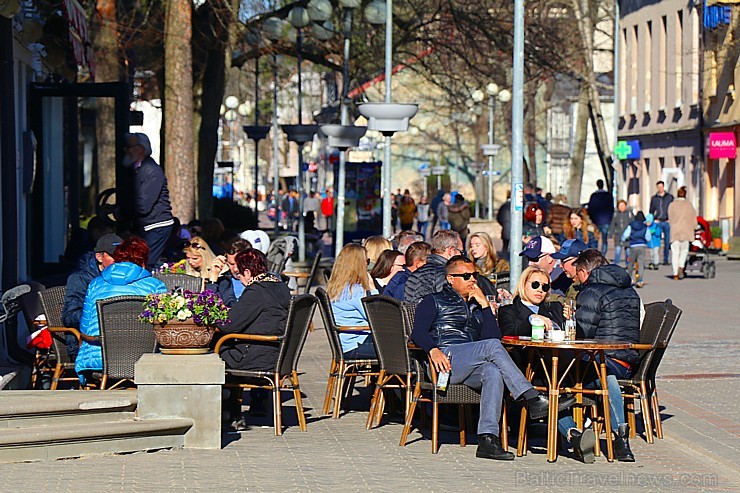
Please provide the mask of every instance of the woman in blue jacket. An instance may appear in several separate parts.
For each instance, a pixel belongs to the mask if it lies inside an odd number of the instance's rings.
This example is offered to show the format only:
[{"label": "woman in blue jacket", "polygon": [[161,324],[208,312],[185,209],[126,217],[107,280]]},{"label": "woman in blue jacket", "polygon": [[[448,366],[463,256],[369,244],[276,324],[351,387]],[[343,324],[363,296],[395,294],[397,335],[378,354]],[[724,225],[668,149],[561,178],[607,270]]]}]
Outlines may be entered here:
[{"label": "woman in blue jacket", "polygon": [[[113,256],[115,262],[101,272],[100,276],[92,280],[86,293],[80,327],[81,334],[96,337],[100,335],[99,323],[96,304],[97,300],[126,295],[145,295],[155,293],[163,293],[168,290],[163,282],[151,276],[150,272],[146,270],[149,248],[145,241],[138,237],[132,236],[121,243],[116,249]],[[100,341],[83,341],[80,347],[75,364],[75,369],[83,386],[92,371],[102,371],[102,353]]]}]

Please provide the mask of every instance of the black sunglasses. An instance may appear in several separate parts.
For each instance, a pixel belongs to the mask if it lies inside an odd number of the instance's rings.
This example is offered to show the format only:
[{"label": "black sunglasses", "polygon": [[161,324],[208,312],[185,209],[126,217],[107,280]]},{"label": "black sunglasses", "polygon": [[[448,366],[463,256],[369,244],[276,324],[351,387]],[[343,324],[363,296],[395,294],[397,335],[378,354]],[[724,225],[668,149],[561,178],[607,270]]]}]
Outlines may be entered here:
[{"label": "black sunglasses", "polygon": [[543,292],[545,292],[545,293],[549,291],[551,286],[547,283],[541,283],[538,281],[533,281],[532,283],[531,281],[531,286],[533,289],[537,289],[541,287]]},{"label": "black sunglasses", "polygon": [[183,248],[186,248],[201,249],[205,250],[205,247],[202,245],[196,242],[185,242]]},{"label": "black sunglasses", "polygon": [[477,278],[477,272],[467,272],[465,273],[457,273],[449,274],[450,276],[455,277],[463,278],[466,282],[472,278]]}]

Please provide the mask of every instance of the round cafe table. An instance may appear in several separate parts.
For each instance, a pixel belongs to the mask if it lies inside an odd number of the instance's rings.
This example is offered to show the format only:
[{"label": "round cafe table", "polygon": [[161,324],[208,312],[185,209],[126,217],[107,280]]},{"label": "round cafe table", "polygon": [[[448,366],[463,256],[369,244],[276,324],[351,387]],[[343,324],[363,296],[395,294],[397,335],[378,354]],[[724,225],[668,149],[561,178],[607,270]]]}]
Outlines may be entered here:
[{"label": "round cafe table", "polygon": [[[528,337],[520,336],[505,336],[501,342],[506,347],[521,347],[527,349],[528,363],[525,376],[531,381],[534,374],[532,363],[536,354],[544,370],[548,385],[549,403],[547,446],[547,460],[552,463],[557,460],[557,430],[559,396],[561,392],[575,393],[580,402],[584,393],[597,394],[602,396],[603,404],[604,426],[607,431],[607,461],[613,462],[613,447],[611,431],[611,420],[608,401],[608,388],[606,380],[607,375],[604,351],[627,349],[632,347],[632,343],[609,340],[592,339],[569,341],[532,340]],[[573,388],[563,387],[563,381],[573,366],[583,360],[583,354],[588,355],[587,359],[595,365],[601,386],[600,390],[583,390],[580,372],[576,371],[576,383]],[[523,407],[517,451],[517,456],[522,456],[526,451],[526,407]],[[559,360],[561,351],[573,352],[573,357],[564,371],[559,375]],[[549,368],[545,361],[550,358]],[[577,421],[582,420],[577,415]]]}]

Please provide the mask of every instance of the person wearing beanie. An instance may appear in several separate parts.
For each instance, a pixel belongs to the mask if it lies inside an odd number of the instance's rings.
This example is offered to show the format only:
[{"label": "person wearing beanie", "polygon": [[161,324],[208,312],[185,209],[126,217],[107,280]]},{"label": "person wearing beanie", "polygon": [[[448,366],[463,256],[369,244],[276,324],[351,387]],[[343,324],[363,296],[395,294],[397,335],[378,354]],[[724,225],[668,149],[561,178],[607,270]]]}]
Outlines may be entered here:
[{"label": "person wearing beanie", "polygon": [[628,272],[631,278],[636,263],[637,265],[637,274],[635,278],[635,285],[638,289],[644,286],[645,276],[645,261],[648,245],[652,238],[647,226],[645,216],[643,212],[639,211],[636,215],[634,220],[627,226],[622,236],[622,241],[629,241],[629,245],[630,251],[628,261]]}]

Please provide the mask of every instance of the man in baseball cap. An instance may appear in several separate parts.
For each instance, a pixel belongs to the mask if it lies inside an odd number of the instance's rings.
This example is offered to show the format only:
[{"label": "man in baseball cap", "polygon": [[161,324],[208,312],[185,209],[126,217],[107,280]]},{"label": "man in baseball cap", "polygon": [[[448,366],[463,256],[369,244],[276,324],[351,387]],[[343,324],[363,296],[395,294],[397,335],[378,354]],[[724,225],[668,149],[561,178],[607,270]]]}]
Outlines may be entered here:
[{"label": "man in baseball cap", "polygon": [[[587,245],[582,241],[578,239],[570,239],[563,242],[559,251],[551,255],[554,259],[560,260],[560,266],[564,272],[552,281],[553,294],[555,295],[554,301],[563,301],[566,299],[575,299],[578,291],[576,275],[575,262],[579,254],[583,251],[587,249]],[[559,294],[563,299],[557,299]]]},{"label": "man in baseball cap", "polygon": [[556,252],[555,246],[549,238],[542,236],[537,236],[530,239],[525,248],[519,255],[525,257],[529,260],[529,265],[535,265],[543,269],[550,275],[555,267],[556,261],[551,255]]},{"label": "man in baseball cap", "polygon": [[[88,286],[92,280],[98,276],[100,272],[115,262],[112,256],[118,245],[124,240],[116,234],[105,234],[99,238],[92,252],[88,252],[81,257],[77,269],[68,277],[66,287],[62,316],[62,321],[65,327],[79,328],[82,314],[84,301]],[[69,357],[74,361],[77,353],[77,339],[69,335],[66,339]]]}]

